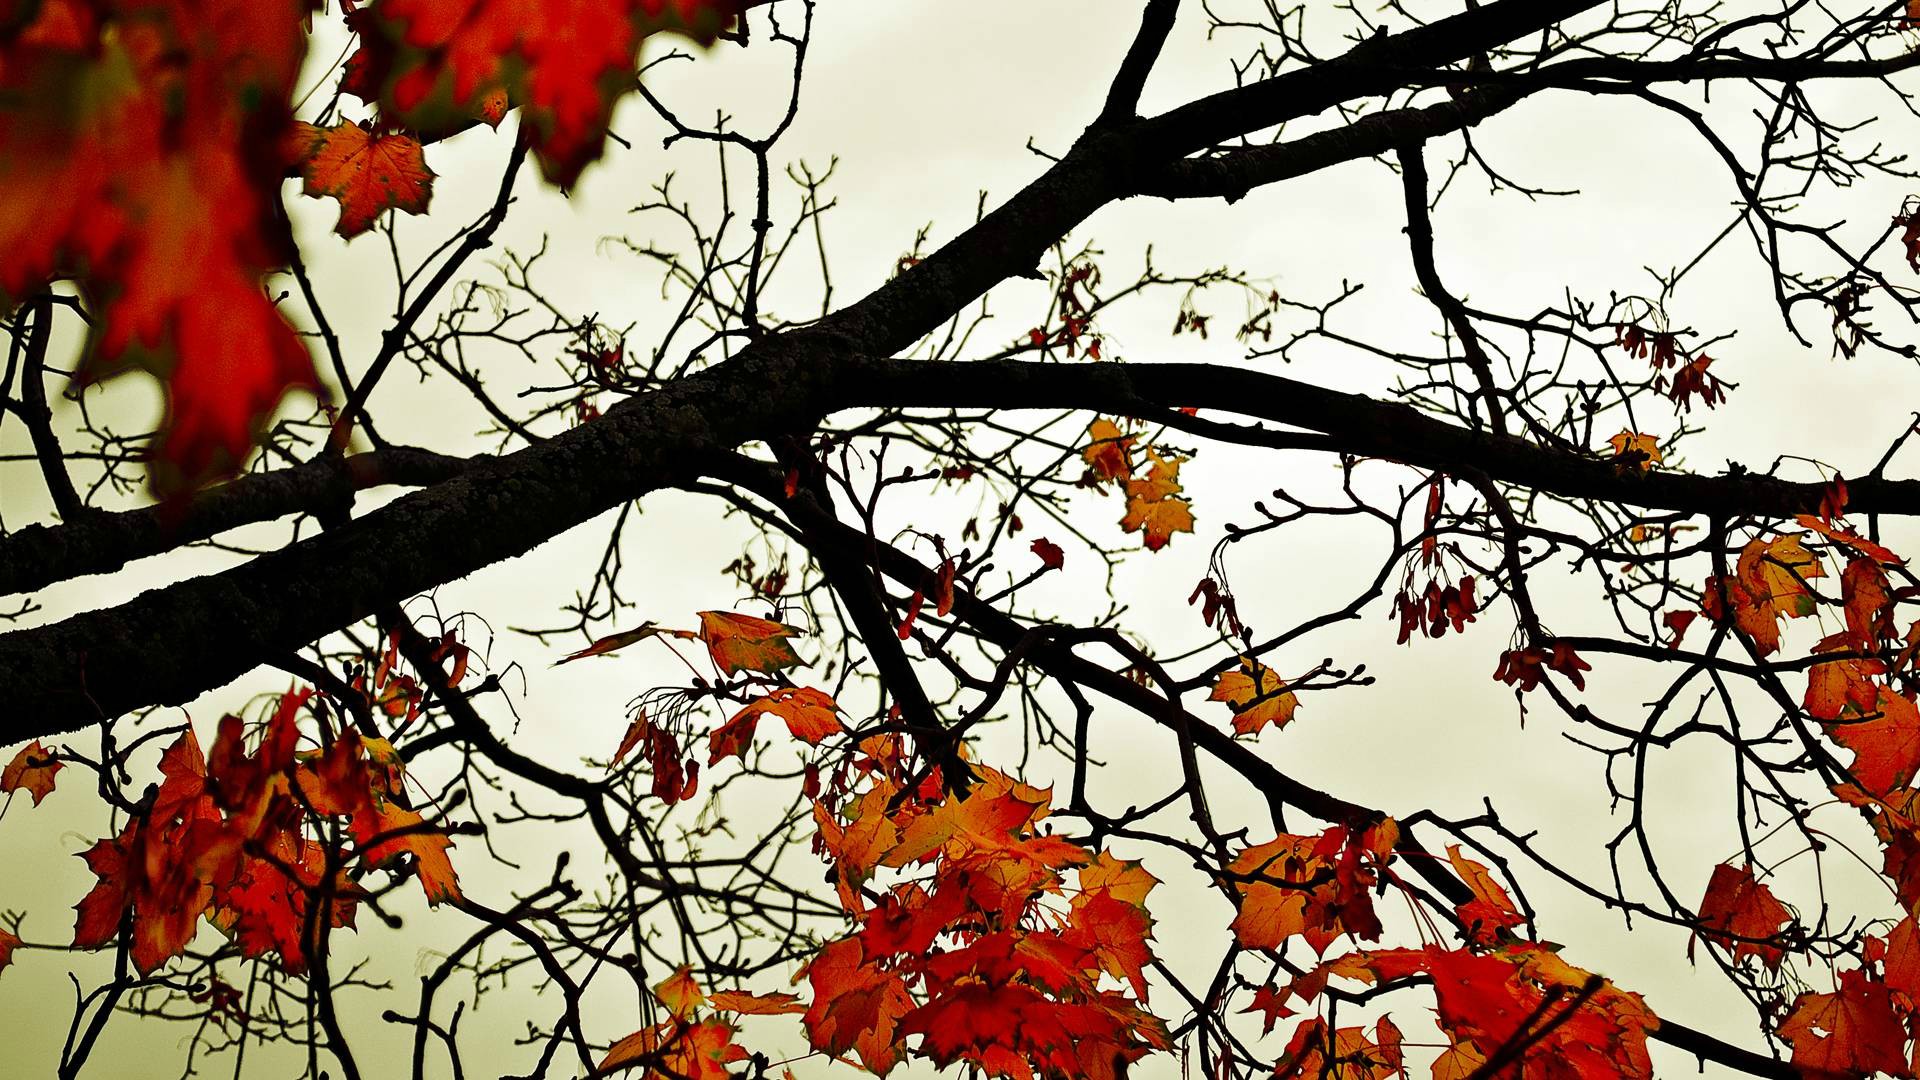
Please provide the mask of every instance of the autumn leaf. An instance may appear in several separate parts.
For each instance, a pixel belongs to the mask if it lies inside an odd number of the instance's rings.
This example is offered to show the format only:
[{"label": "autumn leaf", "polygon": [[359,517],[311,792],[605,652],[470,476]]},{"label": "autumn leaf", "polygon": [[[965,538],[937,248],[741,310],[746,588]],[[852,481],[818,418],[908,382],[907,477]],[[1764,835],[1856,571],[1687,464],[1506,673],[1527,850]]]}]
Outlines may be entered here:
[{"label": "autumn leaf", "polygon": [[342,206],[336,232],[349,239],[366,232],[382,212],[397,209],[412,214],[425,213],[431,196],[434,175],[426,165],[419,141],[405,133],[374,134],[359,124],[344,121],[328,129],[304,122],[295,123],[288,144],[304,182],[303,191],[311,197],[332,197]]},{"label": "autumn leaf", "polygon": [[1704,936],[1730,950],[1735,965],[1748,956],[1757,956],[1769,970],[1777,970],[1785,954],[1781,947],[1767,943],[1792,921],[1792,914],[1775,897],[1769,887],[1755,878],[1750,867],[1737,867],[1723,863],[1715,867],[1698,912]]},{"label": "autumn leaf", "polygon": [[1458,844],[1448,844],[1447,849],[1449,861],[1455,872],[1473,895],[1473,899],[1456,907],[1456,911],[1477,940],[1492,941],[1498,931],[1524,925],[1526,920],[1506,891],[1494,878],[1486,866],[1463,855]]},{"label": "autumn leaf", "polygon": [[722,674],[730,676],[740,671],[770,672],[803,663],[784,639],[801,635],[803,631],[783,624],[740,614],[714,611],[701,611],[699,638],[707,644],[712,659]]},{"label": "autumn leaf", "polygon": [[1885,941],[1887,951],[1882,964],[1886,984],[1911,998],[1920,993],[1920,927],[1912,914],[1907,914],[1888,934]]},{"label": "autumn leaf", "polygon": [[901,976],[863,963],[863,949],[858,939],[846,938],[831,942],[820,950],[807,965],[805,973],[815,998],[802,1019],[814,1048],[836,1056],[853,1051],[867,1070],[883,1077],[901,1058],[899,1020],[915,1007]]},{"label": "autumn leaf", "polygon": [[685,1021],[706,1000],[706,996],[692,975],[690,965],[682,965],[673,974],[653,988],[655,996],[675,1019]]},{"label": "autumn leaf", "polygon": [[613,634],[596,640],[587,647],[571,654],[556,662],[556,666],[589,657],[608,654],[632,644],[657,636],[665,635],[682,639],[691,640],[701,636],[693,632],[659,627],[649,621],[638,628]]},{"label": "autumn leaf", "polygon": [[1818,559],[1804,548],[1800,536],[1796,534],[1765,541],[1757,538],[1743,547],[1736,568],[1737,577],[1755,604],[1784,618],[1804,617],[1814,613],[1815,603],[1813,592],[1806,582],[1826,575]]},{"label": "autumn leaf", "polygon": [[[1400,1072],[1398,1042],[1390,1050],[1379,1045],[1359,1026],[1343,1027],[1330,1031],[1325,1021],[1311,1016],[1297,1027],[1275,1069],[1276,1080],[1384,1080]],[[1397,1036],[1397,1030],[1384,1020],[1393,1036]]]},{"label": "autumn leaf", "polygon": [[1795,519],[1800,525],[1877,562],[1895,566],[1903,565],[1904,560],[1885,546],[1861,536],[1850,529],[1841,527],[1814,515],[1800,514]]},{"label": "autumn leaf", "polygon": [[1039,538],[1034,540],[1030,546],[1033,553],[1041,559],[1043,571],[1060,570],[1064,564],[1064,553],[1059,546],[1044,538]]},{"label": "autumn leaf", "polygon": [[1152,552],[1165,546],[1176,532],[1193,532],[1194,524],[1190,501],[1177,493],[1183,490],[1177,478],[1184,459],[1175,455],[1164,454],[1151,446],[1147,452],[1151,462],[1146,479],[1126,479],[1127,507],[1119,526],[1124,531],[1142,533],[1145,546]]},{"label": "autumn leaf", "polygon": [[55,787],[55,777],[64,764],[37,739],[19,750],[0,773],[0,791],[9,795],[23,788],[31,793],[33,804],[36,808]]},{"label": "autumn leaf", "polygon": [[389,800],[380,800],[352,819],[354,838],[362,847],[362,857],[369,866],[383,865],[402,853],[413,855],[415,872],[430,903],[462,899],[457,876],[447,853],[453,842],[442,830],[426,825],[420,814]]},{"label": "autumn leaf", "polygon": [[615,104],[633,85],[642,41],[653,32],[672,30],[708,44],[748,3],[732,0],[613,0],[596,3],[547,0],[384,0],[364,8],[355,23],[362,48],[351,61],[350,88],[370,101],[378,101],[384,115],[416,130],[449,131],[497,106],[500,93],[521,109],[522,137],[531,145],[548,180],[571,187],[586,164],[600,157]]},{"label": "autumn leaf", "polygon": [[1432,980],[1440,1026],[1451,1036],[1457,1056],[1442,1055],[1435,1065],[1436,1075],[1471,1076],[1476,1065],[1516,1041],[1527,1047],[1519,1075],[1651,1078],[1652,1068],[1646,1047],[1646,1035],[1660,1024],[1639,996],[1619,989],[1605,979],[1565,962],[1551,948],[1520,940],[1487,952],[1429,946],[1422,949],[1390,949],[1358,954],[1379,980],[1395,980],[1423,974]]},{"label": "autumn leaf", "polygon": [[748,1051],[733,1042],[734,1028],[723,1021],[708,1020],[694,1025],[676,1021],[644,1029],[615,1043],[602,1060],[595,1075],[610,1073],[616,1070],[642,1064],[651,1065],[646,1074],[649,1080],[728,1080],[727,1065],[748,1058]]},{"label": "autumn leaf", "polygon": [[0,970],[4,970],[12,962],[14,950],[22,944],[22,940],[13,932],[0,928]]},{"label": "autumn leaf", "polygon": [[1520,692],[1530,691],[1538,686],[1547,670],[1560,672],[1579,690],[1585,687],[1584,672],[1592,669],[1568,643],[1556,640],[1545,646],[1531,646],[1520,649],[1510,649],[1501,654],[1494,675],[1494,679],[1516,686]]},{"label": "autumn leaf", "polygon": [[1825,1076],[1864,1076],[1878,1072],[1905,1076],[1907,1063],[1901,1051],[1907,1036],[1895,1007],[1891,989],[1857,969],[1840,974],[1840,990],[1830,993],[1802,993],[1776,1033],[1793,1046],[1793,1064],[1803,1070]]},{"label": "autumn leaf", "polygon": [[1827,734],[1838,743],[1855,751],[1855,757],[1849,768],[1855,780],[1867,791],[1881,793],[1900,791],[1920,772],[1920,711],[1911,697],[1880,685],[1876,690],[1874,709],[1857,717],[1846,716],[1824,723]]},{"label": "autumn leaf", "polygon": [[1104,418],[1097,418],[1090,423],[1087,432],[1089,445],[1082,450],[1082,456],[1096,482],[1123,481],[1132,475],[1131,449],[1134,438],[1123,433],[1116,424]]},{"label": "autumn leaf", "polygon": [[746,1015],[804,1014],[808,1008],[795,994],[780,992],[760,994],[743,991],[719,991],[708,996],[707,1004],[715,1010]]},{"label": "autumn leaf", "polygon": [[1227,702],[1234,711],[1233,726],[1236,734],[1254,735],[1270,724],[1277,728],[1285,726],[1292,718],[1298,707],[1297,695],[1286,689],[1286,683],[1260,662],[1249,657],[1241,657],[1241,669],[1223,672],[1215,682],[1209,700]]},{"label": "autumn leaf", "polygon": [[1895,636],[1893,624],[1893,593],[1885,573],[1874,560],[1856,557],[1842,572],[1842,605],[1848,635],[1854,645],[1863,650],[1870,651],[1876,648],[1882,639]]},{"label": "autumn leaf", "polygon": [[1609,438],[1616,464],[1622,468],[1630,468],[1641,474],[1647,473],[1654,464],[1662,462],[1663,458],[1658,439],[1654,436],[1629,430],[1624,430]]},{"label": "autumn leaf", "polygon": [[303,0],[208,0],[192,6],[36,4],[27,9],[33,22],[0,40],[0,91],[12,104],[0,119],[0,295],[9,302],[37,294],[58,278],[73,278],[86,296],[92,331],[79,379],[87,383],[136,366],[157,376],[166,386],[166,416],[149,480],[157,491],[168,494],[238,470],[252,449],[254,435],[288,390],[318,386],[306,348],[266,296],[261,279],[283,262],[289,239],[275,202],[286,163],[279,150],[291,118],[287,103],[306,50]]},{"label": "autumn leaf", "polygon": [[1346,829],[1337,827],[1317,836],[1282,834],[1272,841],[1247,847],[1226,867],[1231,885],[1241,894],[1240,909],[1231,927],[1242,947],[1275,950],[1298,935],[1318,954],[1343,933],[1373,940],[1382,932],[1368,891],[1376,877],[1370,866],[1384,863],[1390,844],[1368,850],[1365,838],[1350,838]]},{"label": "autumn leaf", "polygon": [[831,697],[818,689],[783,687],[774,690],[750,703],[710,736],[711,764],[727,756],[743,756],[750,744],[760,716],[770,714],[783,718],[793,736],[815,746],[829,736],[845,729],[837,717],[837,707]]},{"label": "autumn leaf", "polygon": [[649,731],[651,727],[645,710],[641,709],[636,711],[615,752],[609,762],[609,767],[617,766]]}]

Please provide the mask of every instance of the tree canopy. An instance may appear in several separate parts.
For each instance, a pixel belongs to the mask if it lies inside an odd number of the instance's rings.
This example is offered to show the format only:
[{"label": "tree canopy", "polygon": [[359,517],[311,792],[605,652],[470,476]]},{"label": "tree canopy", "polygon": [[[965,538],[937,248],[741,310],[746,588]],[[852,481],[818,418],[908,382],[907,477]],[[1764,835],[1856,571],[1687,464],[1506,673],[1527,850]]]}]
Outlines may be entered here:
[{"label": "tree canopy", "polygon": [[[0,1007],[30,1018],[0,1048],[8,1074],[741,1078],[939,1072],[1012,1078],[1636,1078],[1695,1066],[1760,1077],[1913,1077],[1920,1065],[1920,597],[1913,359],[1920,354],[1920,193],[1903,149],[1919,132],[1920,3],[1670,0],[1390,0],[1384,4],[1153,0],[1043,14],[1012,3],[913,16],[829,0],[25,0],[0,5],[0,860]],[[941,166],[857,177],[892,142],[942,148]]]}]

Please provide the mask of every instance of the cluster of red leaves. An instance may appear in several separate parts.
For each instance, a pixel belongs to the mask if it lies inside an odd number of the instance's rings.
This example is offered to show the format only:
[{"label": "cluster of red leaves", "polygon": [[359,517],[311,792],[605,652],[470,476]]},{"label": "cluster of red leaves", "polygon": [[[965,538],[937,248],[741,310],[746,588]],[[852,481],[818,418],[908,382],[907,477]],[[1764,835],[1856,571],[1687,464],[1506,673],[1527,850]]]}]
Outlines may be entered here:
[{"label": "cluster of red leaves", "polygon": [[[1094,361],[1102,359],[1102,338],[1098,335],[1087,336],[1092,320],[1092,289],[1099,283],[1099,270],[1094,264],[1083,262],[1069,266],[1056,291],[1061,327],[1050,334],[1044,327],[1035,327],[1028,332],[1029,343],[1035,347],[1064,346],[1067,357],[1072,357],[1079,351],[1081,338],[1087,337],[1086,356]],[[1079,290],[1083,287],[1089,291],[1084,299]]]},{"label": "cluster of red leaves", "polygon": [[[705,644],[716,672],[725,680],[746,671],[751,676],[745,686],[765,685],[767,676],[804,663],[786,640],[804,633],[797,628],[766,619],[730,612],[702,611],[699,631],[676,630],[649,624],[605,637],[564,658],[560,663],[609,654],[634,643],[652,638],[697,640]],[[813,746],[844,730],[833,698],[814,688],[775,686],[754,695],[725,723],[708,733],[708,766],[730,756],[743,758],[752,744],[760,719],[767,714],[781,718],[792,735]],[[677,732],[652,720],[645,709],[637,710],[609,765],[618,765],[638,745],[653,774],[652,794],[670,804],[689,798],[697,791],[700,764]]]},{"label": "cluster of red leaves", "polygon": [[[860,929],[823,947],[805,970],[815,997],[803,1020],[816,1048],[836,1056],[853,1053],[869,1071],[883,1075],[907,1055],[907,1040],[918,1037],[914,1052],[942,1066],[961,1060],[989,1075],[1029,1080],[1038,1075],[1066,1075],[1108,1080],[1125,1074],[1125,1065],[1169,1043],[1161,1022],[1142,1009],[1152,924],[1144,902],[1156,880],[1139,866],[1041,832],[1050,794],[978,765],[979,781],[965,796],[946,794],[937,773],[913,782],[897,738],[878,735],[862,744],[862,756],[839,774],[815,809],[819,848],[831,859],[841,901]],[[871,880],[884,867],[904,877],[884,890]],[[1130,993],[1102,987],[1103,975],[1124,983]],[[1069,889],[1064,874],[1077,874],[1077,888]]]},{"label": "cluster of red leaves", "polygon": [[156,483],[170,488],[236,469],[249,451],[255,426],[290,387],[315,385],[311,362],[303,345],[261,290],[262,275],[286,262],[286,228],[276,220],[275,195],[286,168],[282,135],[292,120],[287,104],[306,49],[306,0],[45,0],[0,23],[0,91],[10,102],[0,121],[0,306],[68,277],[80,282],[96,318],[83,377],[97,378],[129,366],[147,369],[166,381],[168,418]]},{"label": "cluster of red leaves", "polygon": [[632,85],[642,42],[653,33],[673,30],[705,43],[711,41],[755,0],[538,0],[375,0],[362,6],[348,2],[349,24],[357,33],[359,48],[349,60],[343,88],[380,108],[384,122],[431,135],[456,130],[476,120],[493,120],[510,104],[520,109],[523,134],[549,180],[568,187],[601,152],[615,103]]},{"label": "cluster of red leaves", "polygon": [[[1912,1004],[1920,994],[1920,936],[1914,914],[1920,907],[1920,791],[1910,786],[1920,770],[1920,708],[1906,689],[1920,653],[1920,622],[1898,635],[1894,607],[1908,593],[1892,585],[1884,568],[1901,564],[1900,556],[1844,524],[1845,484],[1835,480],[1818,513],[1796,518],[1808,533],[1754,538],[1744,545],[1733,573],[1707,580],[1702,608],[1715,622],[1730,623],[1764,656],[1780,650],[1782,622],[1815,615],[1821,607],[1813,583],[1829,576],[1808,539],[1823,539],[1846,564],[1839,577],[1842,627],[1815,643],[1803,706],[1835,742],[1853,751],[1850,782],[1833,787],[1840,800],[1864,813],[1883,849],[1883,870],[1906,914],[1885,938],[1867,938],[1861,967],[1839,972],[1832,992],[1801,992],[1775,1030],[1793,1049],[1792,1063],[1806,1075],[1822,1077],[1913,1076],[1920,1068],[1920,1018]],[[1775,970],[1798,940],[1799,928],[1792,911],[1748,867],[1716,866],[1698,912],[1699,936],[1728,951],[1735,964],[1750,957]]]},{"label": "cluster of red leaves", "polygon": [[322,127],[294,122],[290,101],[305,53],[313,0],[45,0],[8,7],[0,23],[0,91],[11,103],[0,118],[0,308],[67,278],[79,283],[96,318],[82,378],[98,378],[131,366],[149,370],[167,386],[167,415],[153,479],[160,490],[179,490],[240,469],[258,429],[290,388],[319,389],[308,352],[261,288],[263,276],[288,262],[289,236],[275,206],[282,177],[301,175],[308,194],[338,199],[342,235],[357,236],[387,209],[423,212],[432,191],[419,135],[437,138],[477,121],[497,124],[511,103],[522,108],[521,131],[550,179],[568,186],[601,151],[613,107],[631,87],[642,40],[669,29],[708,43],[754,0],[384,0],[344,6],[360,44],[345,72],[343,88],[377,106],[377,122]]},{"label": "cluster of red leaves", "polygon": [[1443,586],[1438,578],[1429,581],[1424,592],[1417,595],[1408,587],[1397,593],[1388,617],[1399,620],[1397,644],[1406,644],[1416,631],[1436,639],[1445,636],[1449,629],[1460,633],[1466,624],[1473,621],[1479,610],[1475,596],[1476,578],[1472,575],[1463,575],[1458,581]]},{"label": "cluster of red leaves", "polygon": [[[233,715],[223,718],[209,754],[189,728],[163,753],[159,767],[163,778],[149,805],[116,836],[101,840],[82,855],[99,881],[77,906],[74,946],[100,947],[130,932],[132,960],[143,973],[184,952],[203,917],[235,941],[246,956],[276,953],[288,972],[304,971],[313,946],[332,928],[351,927],[360,890],[351,871],[394,865],[405,854],[431,903],[460,898],[457,877],[446,854],[451,840],[406,805],[401,764],[390,744],[347,728],[315,750],[301,752],[298,716],[313,692],[299,691],[284,695],[254,749],[248,750],[243,721]],[[338,852],[319,840],[326,821],[344,821],[353,850]]]},{"label": "cluster of red leaves", "polygon": [[[1459,561],[1459,553],[1455,545],[1440,543],[1440,520],[1445,501],[1445,476],[1436,472],[1429,480],[1418,559],[1409,561],[1388,617],[1399,622],[1398,644],[1406,644],[1417,630],[1437,640],[1449,631],[1462,632],[1466,624],[1473,621],[1479,609],[1475,594],[1476,577],[1463,572],[1457,581],[1447,581],[1446,554]],[[1423,591],[1415,584],[1415,574],[1424,569],[1429,578]]]},{"label": "cluster of red leaves", "polygon": [[1218,626],[1222,631],[1235,636],[1243,635],[1246,629],[1238,615],[1236,602],[1229,588],[1209,575],[1199,581],[1187,600],[1190,607],[1197,601],[1202,603],[1202,616],[1204,624],[1210,627]]},{"label": "cluster of red leaves", "polygon": [[1688,355],[1673,333],[1662,331],[1648,331],[1636,324],[1622,324],[1615,327],[1616,343],[1631,355],[1648,360],[1656,373],[1654,387],[1674,401],[1682,411],[1689,411],[1694,397],[1710,408],[1725,400],[1725,384],[1708,370],[1714,361],[1704,353]]},{"label": "cluster of red leaves", "polygon": [[1516,686],[1521,693],[1536,688],[1548,670],[1560,672],[1578,689],[1585,689],[1584,672],[1592,669],[1565,641],[1553,640],[1546,644],[1507,650],[1501,654],[1494,675],[1494,679]]},{"label": "cluster of red leaves", "polygon": [[[1618,989],[1604,979],[1565,963],[1551,947],[1519,938],[1511,932],[1527,921],[1486,867],[1462,855],[1457,846],[1449,848],[1449,863],[1473,896],[1455,909],[1468,934],[1467,946],[1367,950],[1343,954],[1306,971],[1284,987],[1260,987],[1247,1011],[1266,1013],[1268,1031],[1277,1019],[1294,1014],[1288,1002],[1316,1003],[1334,976],[1371,984],[1431,982],[1437,1017],[1451,1044],[1433,1064],[1435,1077],[1490,1075],[1536,1078],[1583,1077],[1636,1078],[1652,1075],[1645,1035],[1659,1023],[1638,996]],[[1331,1029],[1324,1019],[1311,1015],[1297,1026],[1276,1075],[1287,1080],[1332,1076],[1368,1080],[1404,1075],[1399,1027],[1382,1018],[1370,1036],[1360,1027]],[[1317,876],[1330,876],[1324,865],[1332,851],[1361,851],[1385,867],[1385,842],[1398,831],[1387,821],[1358,837],[1282,838],[1312,844],[1323,864]],[[1337,935],[1323,925],[1317,937],[1309,924],[1295,918],[1279,941],[1298,933],[1319,952]],[[1372,917],[1356,915],[1351,897],[1337,914],[1345,929],[1360,938],[1359,925]],[[1310,868],[1294,846],[1296,872]],[[1294,901],[1295,909],[1311,910],[1311,901]]]},{"label": "cluster of red leaves", "polygon": [[936,536],[931,538],[941,556],[941,562],[931,573],[925,574],[909,600],[906,614],[897,628],[898,639],[905,641],[911,639],[913,627],[924,604],[931,596],[937,616],[945,617],[951,612],[955,598],[955,587],[959,564],[955,558],[947,553],[942,539]]}]

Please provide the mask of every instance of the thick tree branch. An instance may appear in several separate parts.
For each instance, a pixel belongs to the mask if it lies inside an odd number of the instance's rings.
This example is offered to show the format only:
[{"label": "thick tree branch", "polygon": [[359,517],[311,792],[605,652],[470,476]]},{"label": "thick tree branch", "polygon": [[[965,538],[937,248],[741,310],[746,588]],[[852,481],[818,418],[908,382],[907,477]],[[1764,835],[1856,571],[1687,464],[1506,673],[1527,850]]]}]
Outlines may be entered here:
[{"label": "thick tree branch", "polygon": [[[822,416],[846,408],[887,406],[1093,409],[1187,424],[1171,404],[1235,413],[1325,433],[1342,452],[1465,473],[1561,496],[1716,516],[1782,517],[1818,510],[1826,486],[1741,473],[1716,477],[1619,469],[1607,460],[1545,448],[1512,436],[1467,430],[1402,406],[1252,371],[1204,364],[1068,365],[1007,361],[962,364],[867,358],[840,353],[834,339],[793,333],[686,380],[615,407],[602,419],[515,454],[473,465],[455,479],[401,499],[349,524],[228,571],[151,591],[126,604],[0,637],[0,743],[59,734],[147,705],[179,703],[236,678],[270,656],[295,650],[388,604],[521,554],[627,499],[690,480],[690,457],[813,425]],[[1850,509],[1864,513],[1920,514],[1920,481],[1865,478],[1849,483]],[[1260,445],[1264,433],[1297,447],[1298,436],[1246,427],[1244,443]],[[1198,422],[1191,429],[1217,437],[1223,425]]]},{"label": "thick tree branch", "polygon": [[1146,82],[1175,23],[1179,8],[1179,0],[1147,0],[1141,26],[1112,83],[1098,122],[1114,123],[1133,117]]},{"label": "thick tree branch", "polygon": [[114,572],[134,560],[161,554],[245,525],[318,510],[350,499],[352,492],[382,485],[427,486],[451,478],[467,468],[467,460],[413,447],[397,446],[340,459],[326,456],[288,469],[247,475],[194,496],[185,506],[150,506],[126,511],[86,513],[59,525],[32,524],[0,538],[0,595],[24,593],[79,576]]}]

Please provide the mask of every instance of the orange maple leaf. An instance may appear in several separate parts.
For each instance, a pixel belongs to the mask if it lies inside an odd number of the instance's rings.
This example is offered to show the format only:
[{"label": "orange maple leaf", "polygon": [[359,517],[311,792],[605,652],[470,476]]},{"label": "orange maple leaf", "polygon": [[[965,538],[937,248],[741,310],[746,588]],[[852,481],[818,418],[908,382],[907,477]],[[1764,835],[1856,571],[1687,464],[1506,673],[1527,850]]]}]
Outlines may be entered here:
[{"label": "orange maple leaf", "polygon": [[54,753],[36,739],[19,750],[0,773],[0,792],[8,794],[24,789],[31,793],[33,805],[37,807],[46,796],[54,790],[56,773],[64,766]]},{"label": "orange maple leaf", "polygon": [[1374,1038],[1369,1038],[1363,1028],[1356,1026],[1330,1030],[1320,1017],[1310,1017],[1299,1024],[1275,1069],[1276,1080],[1384,1080],[1403,1072],[1397,1030],[1387,1018],[1380,1021]]},{"label": "orange maple leaf", "polygon": [[411,214],[425,213],[431,197],[434,174],[426,165],[419,140],[405,133],[374,134],[358,124],[344,121],[328,129],[298,121],[289,136],[288,146],[304,180],[303,192],[312,197],[332,197],[342,206],[336,231],[348,240],[367,231],[381,213],[395,208]]},{"label": "orange maple leaf", "polygon": [[12,961],[14,950],[22,944],[22,940],[15,934],[4,929],[0,929],[0,970],[4,970]]},{"label": "orange maple leaf", "polygon": [[1447,849],[1449,860],[1456,873],[1474,895],[1472,900],[1455,908],[1475,940],[1491,942],[1498,931],[1524,925],[1526,920],[1506,891],[1494,878],[1486,866],[1463,855],[1459,844],[1448,844]]},{"label": "orange maple leaf", "polygon": [[362,857],[368,865],[380,866],[403,853],[412,854],[416,874],[430,903],[461,899],[457,875],[446,852],[452,845],[451,838],[435,827],[426,825],[421,815],[390,800],[382,799],[368,803],[368,809],[352,818],[355,841],[363,846]]},{"label": "orange maple leaf", "polygon": [[1282,834],[1272,841],[1244,848],[1227,868],[1233,887],[1242,894],[1240,910],[1232,925],[1238,942],[1248,948],[1276,949],[1293,936],[1302,936],[1318,954],[1344,932],[1372,940],[1381,932],[1368,889],[1376,878],[1364,863],[1383,864],[1392,842],[1381,843],[1370,833],[1349,844],[1347,829],[1337,827],[1317,836]]}]

